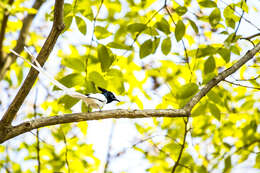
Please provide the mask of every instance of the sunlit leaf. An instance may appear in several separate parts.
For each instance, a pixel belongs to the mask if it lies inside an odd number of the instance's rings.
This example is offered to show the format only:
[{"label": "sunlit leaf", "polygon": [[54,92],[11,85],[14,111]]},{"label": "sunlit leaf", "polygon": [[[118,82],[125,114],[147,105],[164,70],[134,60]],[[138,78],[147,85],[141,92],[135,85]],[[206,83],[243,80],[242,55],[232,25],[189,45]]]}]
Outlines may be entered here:
[{"label": "sunlit leaf", "polygon": [[193,22],[190,18],[189,21],[193,29],[197,34],[198,32],[198,28],[194,21]]},{"label": "sunlit leaf", "polygon": [[180,16],[184,15],[187,11],[187,8],[183,6],[180,6],[175,9],[175,10],[179,16]]},{"label": "sunlit leaf", "polygon": [[168,37],[164,39],[161,45],[161,49],[164,55],[168,55],[170,53],[171,49],[171,39]]},{"label": "sunlit leaf", "polygon": [[203,0],[199,2],[199,4],[200,6],[210,8],[217,7],[217,5],[214,1],[210,0]]},{"label": "sunlit leaf", "polygon": [[215,8],[211,13],[209,17],[209,22],[211,25],[211,26],[215,27],[220,21],[221,17],[221,13],[219,9],[217,8]]},{"label": "sunlit leaf", "polygon": [[102,87],[105,88],[107,87],[107,83],[101,74],[96,71],[93,71],[89,73],[88,77],[89,81],[91,81],[96,84],[96,86]]},{"label": "sunlit leaf", "polygon": [[179,20],[176,25],[175,32],[175,37],[177,41],[180,41],[183,37],[185,33],[186,28],[185,27],[184,22],[183,24],[182,20]]},{"label": "sunlit leaf", "polygon": [[170,26],[167,20],[163,18],[160,20],[162,21],[156,22],[155,27],[161,31],[168,35],[169,33],[170,35]]},{"label": "sunlit leaf", "polygon": [[[71,87],[78,85],[82,85],[84,82],[84,80],[81,80],[85,78],[80,74],[78,73],[73,73],[68,75],[58,80],[58,81],[64,85],[70,88]],[[53,89],[53,90],[57,90],[59,88],[55,86]]]},{"label": "sunlit leaf", "polygon": [[113,42],[111,42],[106,45],[111,48],[120,49],[130,50],[133,48],[130,46],[126,45],[123,43]]},{"label": "sunlit leaf", "polygon": [[96,26],[95,29],[95,35],[97,38],[98,39],[103,39],[108,37],[112,35],[112,33],[107,30],[108,29],[102,26]]},{"label": "sunlit leaf", "polygon": [[140,50],[139,55],[141,59],[149,55],[153,52],[153,43],[151,39],[148,40],[147,40],[140,46]]},{"label": "sunlit leaf", "polygon": [[103,72],[107,71],[109,69],[113,62],[115,58],[111,51],[105,46],[104,45],[100,45],[98,48],[98,58],[101,64],[101,68]]},{"label": "sunlit leaf", "polygon": [[81,17],[75,16],[77,26],[80,32],[84,35],[86,35],[87,28],[86,23]]},{"label": "sunlit leaf", "polygon": [[133,33],[137,32],[141,32],[146,29],[146,25],[142,23],[135,23],[131,24],[127,26],[127,30]]},{"label": "sunlit leaf", "polygon": [[209,103],[208,102],[208,106],[211,113],[216,119],[220,121],[221,115],[221,113],[219,109],[216,105],[217,104]]},{"label": "sunlit leaf", "polygon": [[204,73],[206,74],[214,71],[216,67],[216,65],[215,60],[213,56],[211,56],[205,61],[204,66]]},{"label": "sunlit leaf", "polygon": [[193,95],[198,91],[198,87],[197,84],[193,83],[189,83],[184,85],[176,91],[176,98],[179,99],[184,99],[189,97]]}]

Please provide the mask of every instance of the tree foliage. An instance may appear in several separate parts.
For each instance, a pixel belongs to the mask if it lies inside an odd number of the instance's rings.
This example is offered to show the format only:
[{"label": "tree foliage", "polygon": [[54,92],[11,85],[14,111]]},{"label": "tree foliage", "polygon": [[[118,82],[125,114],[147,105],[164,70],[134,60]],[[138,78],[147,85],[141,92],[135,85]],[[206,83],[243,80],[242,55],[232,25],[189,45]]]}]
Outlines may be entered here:
[{"label": "tree foliage", "polygon": [[[1,137],[14,126],[6,125],[5,115],[17,116],[14,124],[24,123],[16,128],[28,128],[25,121],[56,115],[69,114],[71,118],[75,112],[88,112],[88,106],[76,99],[66,96],[53,97],[59,88],[50,86],[41,76],[32,88],[27,88],[30,93],[27,99],[23,101],[27,94],[14,98],[26,76],[33,76],[31,86],[38,75],[31,70],[28,75],[28,65],[9,52],[12,48],[23,56],[28,56],[22,47],[27,46],[37,54],[41,64],[44,64],[53,48],[54,52],[48,59],[46,68],[59,81],[66,86],[84,94],[98,92],[97,86],[105,88],[122,97],[122,102],[116,105],[125,110],[141,109],[143,112],[128,111],[135,119],[129,119],[127,123],[133,125],[132,131],[137,131],[130,147],[121,145],[123,151],[113,150],[113,129],[109,138],[108,153],[105,160],[95,155],[95,145],[86,142],[88,134],[88,123],[79,118],[74,121],[59,121],[50,125],[59,124],[45,128],[30,128],[38,130],[13,138],[16,134],[0,146],[0,172],[96,172],[104,169],[104,172],[132,172],[128,169],[116,168],[112,164],[118,159],[124,160],[124,153],[138,153],[142,155],[141,162],[149,163],[147,167],[139,164],[138,170],[149,172],[231,172],[245,166],[256,172],[260,170],[260,111],[259,106],[260,74],[259,41],[260,23],[250,17],[259,15],[259,2],[211,0],[144,0],[140,1],[130,0],[79,0],[67,1],[61,6],[57,5],[60,0],[53,1],[35,0],[5,0],[1,3],[0,24],[0,48],[1,112],[3,117],[0,123]],[[161,110],[169,110],[178,110],[172,113],[180,116],[163,116]],[[115,110],[109,117],[122,118],[123,111]],[[100,111],[100,118],[88,118],[87,115],[99,115],[86,113],[86,120],[105,119]],[[13,102],[24,105],[17,114],[21,105],[12,107]],[[115,119],[116,125],[125,122]],[[57,14],[62,15],[62,24]],[[247,60],[241,62],[242,57]],[[128,165],[129,160],[123,162]],[[64,11],[59,13],[58,8]]]}]

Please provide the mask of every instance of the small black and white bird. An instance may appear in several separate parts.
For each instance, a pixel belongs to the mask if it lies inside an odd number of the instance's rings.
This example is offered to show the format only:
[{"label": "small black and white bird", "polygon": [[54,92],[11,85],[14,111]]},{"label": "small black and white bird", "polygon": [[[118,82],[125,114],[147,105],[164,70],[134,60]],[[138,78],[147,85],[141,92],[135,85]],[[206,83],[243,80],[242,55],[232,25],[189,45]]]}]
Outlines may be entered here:
[{"label": "small black and white bird", "polygon": [[82,99],[86,104],[92,108],[96,109],[100,109],[101,110],[105,104],[112,103],[110,102],[115,101],[120,102],[115,96],[113,93],[107,90],[100,87],[97,88],[103,93],[89,94],[85,95],[89,98],[91,99],[89,100],[90,99],[85,100],[87,99]]},{"label": "small black and white bird", "polygon": [[[32,62],[28,61],[28,60],[21,56],[13,50],[10,51],[16,55],[16,56],[21,58],[31,65],[31,66],[42,74],[50,80],[50,81],[64,92],[64,94],[68,95],[72,97],[80,99],[85,102],[87,106],[93,109],[97,109],[101,110],[104,106],[104,105],[113,102],[111,101],[115,101],[120,102],[115,96],[113,93],[107,90],[100,87],[97,88],[103,93],[87,94],[85,95],[81,93],[77,92],[70,88],[68,88],[56,80],[44,69],[43,68],[36,59],[36,56],[35,58],[25,46],[25,51],[33,58]],[[31,63],[34,62],[35,64]]]}]

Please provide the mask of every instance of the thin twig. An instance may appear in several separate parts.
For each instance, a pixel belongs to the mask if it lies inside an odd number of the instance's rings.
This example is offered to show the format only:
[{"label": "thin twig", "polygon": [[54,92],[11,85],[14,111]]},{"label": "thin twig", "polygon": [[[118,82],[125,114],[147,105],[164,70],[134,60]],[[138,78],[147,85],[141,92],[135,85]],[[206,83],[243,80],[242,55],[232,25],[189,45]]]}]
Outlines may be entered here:
[{"label": "thin twig", "polygon": [[[191,74],[190,79],[190,81],[193,75],[189,62],[189,59],[186,47],[184,42],[182,38],[181,40],[185,54],[185,61],[188,66],[189,72],[190,70],[190,76]],[[176,24],[168,8],[167,7],[167,0],[165,0],[165,8],[172,21],[174,24],[175,26]]]},{"label": "thin twig", "polygon": [[112,143],[114,131],[116,124],[116,122],[113,122],[112,125],[110,132],[108,144],[108,148],[107,152],[105,165],[104,168],[104,173],[107,173],[108,172],[108,168],[111,160],[111,155]]},{"label": "thin twig", "polygon": [[[236,28],[231,42],[233,42],[236,37],[237,33],[241,23],[242,19],[244,15],[244,11],[245,12],[242,7],[244,2],[243,0],[241,3],[240,9],[241,8],[242,9],[242,13],[238,22],[238,24]],[[246,2],[248,0],[245,0],[245,4]]]},{"label": "thin twig", "polygon": [[62,129],[62,127],[60,127],[63,137],[63,139],[65,146],[65,161],[68,168],[68,173],[70,173],[70,165],[68,159],[68,147],[66,137]]},{"label": "thin twig", "polygon": [[185,127],[184,128],[184,133],[183,142],[181,147],[180,152],[178,156],[177,160],[174,165],[172,169],[171,173],[174,173],[176,170],[177,166],[178,166],[183,153],[185,148],[187,134],[189,130],[188,129],[188,124],[189,118],[188,116],[187,120],[183,119]]},{"label": "thin twig", "polygon": [[[37,157],[37,161],[38,165],[37,169],[37,173],[40,173],[41,171],[41,167],[40,152],[40,145],[39,134],[40,136],[39,131],[39,130],[37,127],[36,132],[36,143]],[[37,116],[37,108],[36,104],[38,96],[38,88],[36,88],[35,98],[33,106],[34,114],[34,118],[38,117]]]},{"label": "thin twig", "polygon": [[232,82],[225,79],[222,81],[224,81],[233,85],[234,85],[247,88],[253,89],[260,90],[260,87],[256,87],[248,86],[237,83]]}]

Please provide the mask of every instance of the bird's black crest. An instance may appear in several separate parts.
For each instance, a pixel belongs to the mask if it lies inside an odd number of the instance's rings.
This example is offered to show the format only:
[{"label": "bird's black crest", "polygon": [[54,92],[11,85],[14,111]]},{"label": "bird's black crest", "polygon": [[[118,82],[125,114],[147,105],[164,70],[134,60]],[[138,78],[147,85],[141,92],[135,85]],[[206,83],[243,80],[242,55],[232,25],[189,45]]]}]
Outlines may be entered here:
[{"label": "bird's black crest", "polygon": [[100,87],[97,88],[103,93],[108,92],[107,90]]},{"label": "bird's black crest", "polygon": [[107,103],[109,103],[113,101],[117,101],[120,102],[114,95],[113,93],[107,90],[100,87],[98,87],[98,88],[106,98],[107,99]]}]

